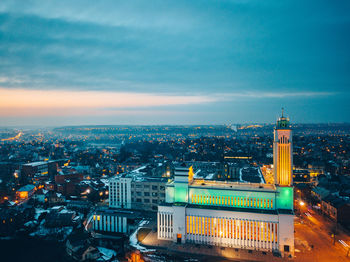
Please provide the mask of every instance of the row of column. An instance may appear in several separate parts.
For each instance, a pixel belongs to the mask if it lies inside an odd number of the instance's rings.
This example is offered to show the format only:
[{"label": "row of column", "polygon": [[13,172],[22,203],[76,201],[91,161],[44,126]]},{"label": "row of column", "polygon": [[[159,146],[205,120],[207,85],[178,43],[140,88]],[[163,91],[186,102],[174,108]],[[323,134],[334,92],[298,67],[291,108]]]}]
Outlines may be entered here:
[{"label": "row of column", "polygon": [[173,239],[173,215],[172,213],[164,212],[158,212],[158,217],[157,221],[158,229],[158,238],[161,239],[167,239],[169,240]]},{"label": "row of column", "polygon": [[193,194],[191,197],[191,203],[195,204],[208,205],[221,205],[226,206],[245,207],[249,207],[269,209],[273,209],[273,199],[267,199],[252,197],[241,197],[219,196],[203,195],[199,195]]},{"label": "row of column", "polygon": [[249,248],[269,250],[278,249],[278,223],[262,221],[227,218],[212,217],[192,216],[186,216],[186,232],[187,234],[186,239],[193,243],[212,244],[222,246],[245,248]]},{"label": "row of column", "polygon": [[115,232],[126,233],[127,231],[127,218],[125,217],[112,216],[98,215],[94,215],[93,218],[93,229],[95,230],[111,232]]}]

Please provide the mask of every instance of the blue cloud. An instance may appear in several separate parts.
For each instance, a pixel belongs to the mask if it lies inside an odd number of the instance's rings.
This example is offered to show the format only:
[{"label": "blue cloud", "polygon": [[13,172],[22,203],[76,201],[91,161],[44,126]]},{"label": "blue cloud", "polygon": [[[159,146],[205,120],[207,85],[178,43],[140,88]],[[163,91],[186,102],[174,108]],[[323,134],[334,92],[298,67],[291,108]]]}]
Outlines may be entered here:
[{"label": "blue cloud", "polygon": [[[332,116],[338,117],[343,99],[349,98],[350,74],[350,54],[347,49],[350,44],[350,6],[349,1],[285,1],[278,3],[271,1],[129,1],[12,1],[2,0],[0,4],[0,87],[5,88],[100,90],[176,94],[189,94],[215,96],[226,94],[228,99],[240,93],[261,95],[258,103],[253,96],[243,96],[240,103],[232,98],[231,104],[239,105],[242,118],[235,113],[226,113],[227,110],[237,110],[220,102],[206,105],[217,109],[209,120],[222,122],[247,118],[256,121],[249,112],[254,112],[273,100],[276,108],[267,108],[261,121],[270,121],[270,115],[282,105],[298,105],[308,109],[309,114],[301,113],[296,114],[296,120],[313,121],[316,111],[325,116],[323,121],[332,121]],[[208,109],[204,104],[186,108],[191,112],[204,112]],[[299,95],[287,95],[272,97],[265,94],[310,94],[301,100]],[[208,114],[204,113],[198,118],[207,121]],[[328,105],[319,112],[321,103]],[[225,113],[220,114],[220,105]]]}]

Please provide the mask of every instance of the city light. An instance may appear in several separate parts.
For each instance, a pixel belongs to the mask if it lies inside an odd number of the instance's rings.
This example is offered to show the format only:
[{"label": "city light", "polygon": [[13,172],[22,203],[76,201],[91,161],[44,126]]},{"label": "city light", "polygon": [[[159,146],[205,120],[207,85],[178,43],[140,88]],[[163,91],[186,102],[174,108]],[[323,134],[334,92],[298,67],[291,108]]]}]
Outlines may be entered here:
[{"label": "city light", "polygon": [[299,206],[304,206],[306,204],[302,201],[301,200],[299,204],[301,205]]}]

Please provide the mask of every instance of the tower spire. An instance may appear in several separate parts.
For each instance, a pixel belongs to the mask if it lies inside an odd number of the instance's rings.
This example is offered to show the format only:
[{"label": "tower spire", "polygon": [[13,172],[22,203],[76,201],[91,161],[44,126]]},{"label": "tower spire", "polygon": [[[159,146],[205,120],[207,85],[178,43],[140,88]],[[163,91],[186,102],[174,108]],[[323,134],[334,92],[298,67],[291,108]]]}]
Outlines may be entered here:
[{"label": "tower spire", "polygon": [[282,117],[284,117],[284,108],[282,106]]}]

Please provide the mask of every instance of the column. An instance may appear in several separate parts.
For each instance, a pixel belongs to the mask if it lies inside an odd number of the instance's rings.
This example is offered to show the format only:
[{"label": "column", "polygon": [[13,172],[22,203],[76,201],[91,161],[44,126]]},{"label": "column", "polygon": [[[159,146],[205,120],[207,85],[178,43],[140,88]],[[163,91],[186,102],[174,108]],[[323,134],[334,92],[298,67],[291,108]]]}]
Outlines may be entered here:
[{"label": "column", "polygon": [[114,232],[115,232],[115,226],[114,222],[115,216],[112,216],[111,219],[111,231]]},{"label": "column", "polygon": [[255,247],[258,248],[259,248],[259,244],[257,243],[259,243],[258,238],[259,240],[258,235],[258,221],[255,221]]},{"label": "column", "polygon": [[157,237],[160,238],[160,214],[161,213],[157,212]]}]

